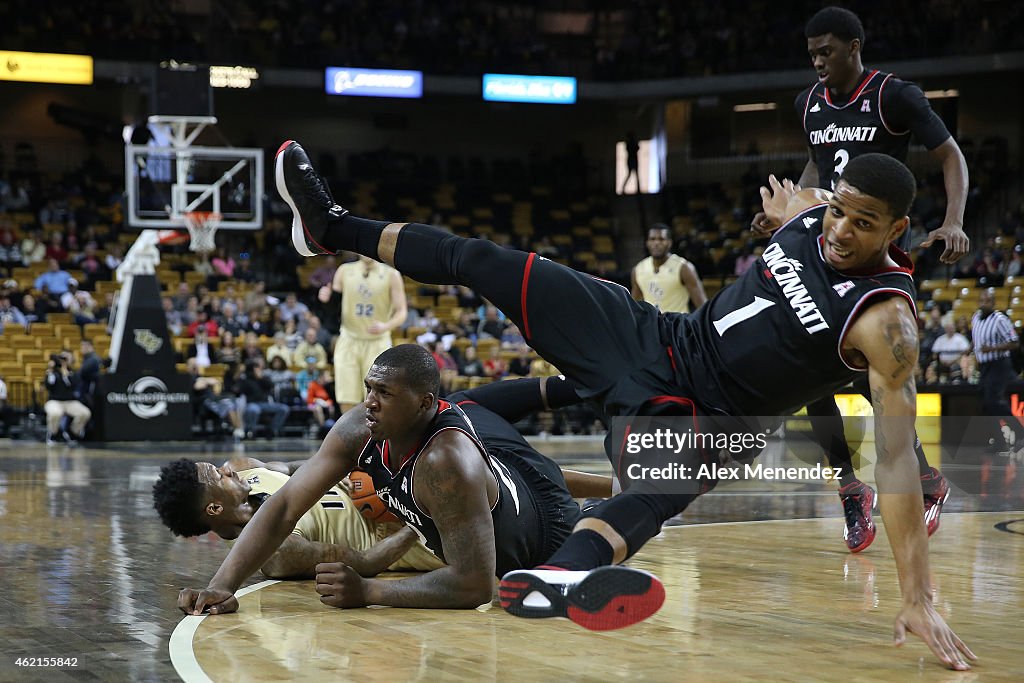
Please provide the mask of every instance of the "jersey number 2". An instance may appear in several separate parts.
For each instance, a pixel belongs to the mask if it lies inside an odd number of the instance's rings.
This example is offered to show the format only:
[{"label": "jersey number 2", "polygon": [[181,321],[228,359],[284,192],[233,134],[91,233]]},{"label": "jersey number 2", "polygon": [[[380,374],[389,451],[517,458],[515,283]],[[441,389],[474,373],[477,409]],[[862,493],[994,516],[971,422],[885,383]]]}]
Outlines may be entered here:
[{"label": "jersey number 2", "polygon": [[751,318],[760,312],[775,305],[775,302],[756,296],[753,302],[734,311],[713,322],[714,327],[721,337],[729,329],[739,323]]},{"label": "jersey number 2", "polygon": [[836,162],[834,169],[834,178],[832,182],[832,189],[835,190],[835,184],[841,176],[850,159],[849,153],[843,149],[838,149],[834,155],[834,159]]}]

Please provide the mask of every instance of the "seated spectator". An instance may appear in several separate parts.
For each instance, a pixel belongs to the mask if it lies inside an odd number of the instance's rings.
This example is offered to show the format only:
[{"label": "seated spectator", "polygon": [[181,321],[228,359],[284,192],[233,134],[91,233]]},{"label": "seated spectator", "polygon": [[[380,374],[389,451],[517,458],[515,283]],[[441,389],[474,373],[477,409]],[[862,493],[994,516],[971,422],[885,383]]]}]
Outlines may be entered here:
[{"label": "seated spectator", "polygon": [[29,322],[21,310],[11,304],[10,297],[6,292],[0,292],[0,333],[4,332],[8,327],[15,326],[23,328],[27,330],[29,326]]},{"label": "seated spectator", "polygon": [[524,342],[518,346],[518,355],[513,359],[509,365],[509,374],[522,377],[526,377],[530,375],[530,371],[532,360],[529,347]]},{"label": "seated spectator", "polygon": [[307,314],[307,333],[310,329],[314,330],[316,341],[326,350],[330,350],[331,345],[332,335],[323,325],[319,317],[311,313]]},{"label": "seated spectator", "polygon": [[219,335],[219,328],[217,324],[210,316],[210,309],[204,308],[200,308],[197,312],[197,317],[188,327],[186,332],[187,336],[194,337],[201,326],[206,332],[209,337],[215,337]]},{"label": "seated spectator", "polygon": [[240,393],[245,397],[246,401],[243,420],[247,436],[251,437],[255,431],[262,416],[270,415],[269,432],[270,438],[276,438],[281,435],[281,431],[289,413],[287,405],[274,401],[273,396],[274,386],[270,379],[264,375],[264,369],[261,362],[253,362],[245,366],[245,374],[239,383]]},{"label": "seated spectator", "polygon": [[251,283],[255,283],[258,278],[257,274],[251,269],[251,259],[242,255],[239,259],[234,270],[233,279],[242,282]]},{"label": "seated spectator", "polygon": [[229,331],[225,330],[220,333],[220,345],[214,355],[217,363],[226,364],[233,364],[243,362],[241,348],[237,346],[234,335]]},{"label": "seated spectator", "polygon": [[64,310],[72,315],[73,320],[77,324],[82,325],[96,322],[96,302],[89,293],[78,288],[78,281],[71,277],[68,281],[68,290],[61,297],[61,304]]},{"label": "seated spectator", "polygon": [[942,377],[948,377],[950,381],[955,382],[970,377],[972,368],[964,365],[971,350],[971,343],[963,335],[956,332],[954,320],[950,314],[944,322],[944,334],[936,339],[933,343],[931,349],[936,365],[936,371],[941,381]]},{"label": "seated spectator", "polygon": [[63,236],[59,233],[53,233],[48,244],[45,249],[45,258],[57,261],[58,263],[63,264],[68,261],[68,252],[65,248],[63,242]]},{"label": "seated spectator", "polygon": [[244,342],[242,349],[242,356],[244,362],[255,360],[265,360],[263,352],[259,342],[259,336],[254,332],[250,331],[245,333]]},{"label": "seated spectator", "polygon": [[438,341],[427,347],[431,352],[440,371],[441,387],[442,396],[451,393],[453,383],[458,374],[458,365],[456,361],[449,351],[445,349],[442,342]]},{"label": "seated spectator", "polygon": [[33,287],[41,292],[45,290],[58,298],[68,291],[68,282],[73,279],[69,273],[61,268],[57,260],[51,258],[48,261],[48,267],[47,271],[40,274],[35,280]]},{"label": "seated spectator", "polygon": [[277,401],[286,405],[290,405],[300,402],[300,398],[296,383],[295,374],[288,366],[284,356],[276,355],[271,361],[268,369],[265,374],[270,379],[274,386],[274,396]]},{"label": "seated spectator", "polygon": [[213,267],[209,260],[209,254],[205,252],[197,252],[196,259],[193,263],[193,271],[198,273],[208,280],[215,272]]},{"label": "seated spectator", "polygon": [[38,228],[25,236],[20,245],[20,250],[23,264],[26,266],[43,261],[46,257],[46,247],[42,240],[42,232]]},{"label": "seated spectator", "polygon": [[233,301],[224,301],[221,306],[221,316],[217,323],[222,331],[230,331],[236,338],[246,330],[248,321],[239,315],[238,311],[238,307]]},{"label": "seated spectator", "polygon": [[458,306],[464,309],[475,310],[482,305],[482,299],[470,288],[459,284],[458,289]]},{"label": "seated spectator", "polygon": [[233,279],[236,265],[234,260],[227,252],[226,247],[217,247],[215,255],[210,262],[213,269],[213,275],[223,279]]},{"label": "seated spectator", "polygon": [[[171,296],[172,301],[175,309],[181,312],[185,311],[189,302],[194,296],[191,291],[187,282],[183,281],[177,285],[175,294]],[[199,302],[197,298],[195,302]]]},{"label": "seated spectator", "polygon": [[202,368],[208,367],[214,362],[215,354],[213,347],[209,342],[209,338],[206,327],[200,327],[196,328],[193,343],[188,347],[186,359],[195,359],[197,367]]},{"label": "seated spectator", "polygon": [[279,305],[282,321],[286,323],[290,321],[294,320],[297,330],[301,327],[306,313],[309,309],[305,304],[297,300],[297,295],[293,292],[289,292],[286,296],[285,302]]},{"label": "seated spectator", "polygon": [[109,273],[113,274],[121,264],[123,261],[123,253],[119,244],[114,243],[109,246],[106,255],[103,260],[103,262]]},{"label": "seated spectator", "polygon": [[103,298],[103,303],[96,310],[95,316],[96,318],[96,322],[104,323],[108,323],[110,316],[113,311],[115,296],[114,292],[109,291],[104,293]]},{"label": "seated spectator", "polygon": [[265,356],[268,363],[272,363],[275,357],[279,356],[283,358],[286,366],[290,366],[292,359],[292,350],[287,346],[285,333],[282,331],[275,334],[273,344],[267,348]]},{"label": "seated spectator", "polygon": [[490,356],[483,362],[484,375],[495,379],[499,379],[505,376],[508,372],[508,367],[506,361],[502,358],[499,346],[492,346]]},{"label": "seated spectator", "polygon": [[499,313],[498,309],[491,305],[487,305],[484,309],[484,312],[477,329],[478,338],[492,338],[500,340],[504,332],[505,326],[504,317]]},{"label": "seated spectator", "polygon": [[317,367],[317,359],[311,356],[304,359],[305,363],[303,367],[295,375],[296,388],[303,403],[308,400],[308,390],[310,383],[314,381],[319,375],[319,371]]},{"label": "seated spectator", "polygon": [[516,325],[510,322],[502,333],[500,345],[502,349],[509,350],[515,350],[527,342]]},{"label": "seated spectator", "polygon": [[25,318],[28,326],[35,322],[46,322],[46,311],[37,308],[36,298],[30,294],[25,294],[22,299],[22,304],[21,311]]},{"label": "seated spectator", "polygon": [[87,280],[86,286],[90,288],[94,288],[97,281],[110,279],[111,274],[103,262],[96,254],[97,246],[95,242],[90,242],[85,245],[84,251],[73,260],[74,267],[83,271]]},{"label": "seated spectator", "polygon": [[336,416],[335,403],[328,388],[332,380],[330,370],[324,370],[319,372],[316,378],[310,382],[307,391],[306,403],[313,415],[318,427],[318,436],[323,434],[333,426]]},{"label": "seated spectator", "polygon": [[[51,445],[61,438],[70,445],[75,445],[84,435],[84,430],[92,414],[89,408],[79,400],[78,393],[80,378],[72,369],[73,358],[71,352],[65,352],[51,356],[47,366],[44,383],[49,396],[44,406],[47,422],[46,444]],[[71,422],[68,430],[62,430],[61,423],[65,417],[71,418]]]},{"label": "seated spectator", "polygon": [[194,415],[198,417],[203,417],[205,411],[222,420],[227,420],[232,427],[234,439],[239,442],[245,435],[240,409],[241,405],[237,397],[223,391],[223,381],[215,377],[204,377],[200,375],[199,369],[193,357],[186,361],[187,371],[192,381],[192,403]]},{"label": "seated spectator", "polygon": [[[298,321],[292,318],[284,322],[284,333],[286,346],[293,352],[298,346],[298,345],[303,339],[302,335],[298,332]],[[281,313],[278,308],[278,313]]]},{"label": "seated spectator", "polygon": [[168,330],[172,336],[176,337],[181,335],[184,330],[182,318],[182,313],[174,308],[172,297],[164,296],[162,299],[162,306]]},{"label": "seated spectator", "polygon": [[469,377],[475,377],[484,376],[484,371],[483,364],[479,358],[477,350],[475,346],[466,346],[459,369],[459,374]]},{"label": "seated spectator", "polygon": [[322,265],[310,273],[306,286],[316,291],[325,286],[332,284],[335,273],[338,267],[336,259],[334,255],[329,255],[324,258]]},{"label": "seated spectator", "polygon": [[305,333],[303,341],[298,344],[292,354],[292,367],[302,367],[303,361],[311,357],[316,358],[316,367],[320,370],[325,369],[327,365],[327,353],[325,348],[317,342],[316,338],[317,334],[315,329],[308,327]]}]

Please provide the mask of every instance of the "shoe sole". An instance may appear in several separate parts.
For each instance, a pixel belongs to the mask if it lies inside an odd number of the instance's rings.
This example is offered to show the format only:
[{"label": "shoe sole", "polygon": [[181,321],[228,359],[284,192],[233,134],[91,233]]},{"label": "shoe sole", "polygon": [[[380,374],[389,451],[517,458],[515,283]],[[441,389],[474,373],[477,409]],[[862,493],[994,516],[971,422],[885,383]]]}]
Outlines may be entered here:
[{"label": "shoe sole", "polygon": [[[655,576],[640,570],[618,566],[606,566],[592,571],[564,595],[555,587],[526,571],[510,572],[500,581],[499,594],[501,606],[512,615],[525,618],[541,618],[564,617],[589,630],[600,631],[619,629],[644,620],[658,611],[664,602],[665,596],[664,586]],[[529,606],[523,604],[525,597],[536,591],[548,599],[548,606]]]},{"label": "shoe sole", "polygon": [[308,247],[306,243],[306,230],[301,218],[297,207],[287,188],[284,177],[284,153],[287,147],[296,143],[292,140],[286,140],[279,148],[275,156],[275,181],[277,189],[281,197],[289,206],[293,214],[291,234],[294,249],[302,256],[311,257],[316,255]]}]

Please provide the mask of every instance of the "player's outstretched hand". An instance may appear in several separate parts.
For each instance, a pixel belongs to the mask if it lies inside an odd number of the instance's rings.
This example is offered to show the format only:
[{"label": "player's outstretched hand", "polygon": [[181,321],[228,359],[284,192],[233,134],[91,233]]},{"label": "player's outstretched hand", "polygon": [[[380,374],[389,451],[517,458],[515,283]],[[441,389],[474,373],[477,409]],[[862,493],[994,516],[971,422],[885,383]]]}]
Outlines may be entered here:
[{"label": "player's outstretched hand", "polygon": [[787,179],[780,182],[773,174],[769,176],[769,186],[759,188],[762,199],[762,206],[765,216],[760,222],[764,227],[773,230],[781,226],[785,220],[787,206],[791,198],[801,190],[800,186]]},{"label": "player's outstretched hand", "polygon": [[937,240],[943,240],[945,249],[940,257],[941,262],[947,264],[954,263],[967,254],[970,249],[970,240],[960,225],[944,225],[929,233],[926,239],[920,246],[924,248],[930,247]]},{"label": "player's outstretched hand", "polygon": [[343,563],[321,563],[316,566],[316,592],[321,596],[320,601],[325,605],[343,608],[366,607],[365,582],[355,569]]},{"label": "player's outstretched hand", "polygon": [[231,591],[215,589],[208,589],[200,590],[187,588],[180,591],[178,599],[178,607],[188,615],[200,615],[205,611],[212,615],[232,613],[238,610],[239,605],[237,599]]},{"label": "player's outstretched hand", "polygon": [[772,224],[768,219],[764,210],[756,213],[750,224],[750,229],[754,236],[760,238],[769,236],[780,226]]},{"label": "player's outstretched hand", "polygon": [[970,666],[965,659],[976,660],[976,656],[951,629],[930,603],[921,603],[912,605],[905,605],[897,616],[894,631],[894,643],[897,647],[902,646],[905,641],[907,631],[919,636],[946,667],[956,670],[968,670]]},{"label": "player's outstretched hand", "polygon": [[330,301],[333,291],[331,285],[323,285],[318,291],[318,300],[322,303],[327,303]]}]

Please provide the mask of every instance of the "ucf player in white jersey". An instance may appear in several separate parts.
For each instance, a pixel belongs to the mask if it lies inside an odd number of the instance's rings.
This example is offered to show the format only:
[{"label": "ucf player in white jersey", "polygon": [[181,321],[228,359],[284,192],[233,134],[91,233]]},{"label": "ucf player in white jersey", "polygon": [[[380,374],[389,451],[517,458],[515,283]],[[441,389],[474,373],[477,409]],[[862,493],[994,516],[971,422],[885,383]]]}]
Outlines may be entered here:
[{"label": "ucf player in white jersey", "polygon": [[671,252],[672,242],[670,230],[665,224],[655,224],[649,228],[645,245],[650,255],[635,266],[632,272],[632,295],[635,300],[648,302],[663,312],[688,312],[691,303],[694,310],[704,303],[707,298],[697,271],[689,261]]},{"label": "ucf player in white jersey", "polygon": [[326,304],[334,291],[342,294],[340,335],[336,343],[334,354],[334,366],[336,389],[336,399],[343,413],[359,402],[365,397],[363,380],[375,358],[392,346],[391,331],[401,325],[407,318],[407,302],[401,275],[394,269],[361,255],[357,261],[341,265],[336,272],[331,285],[321,288],[318,299]]}]

